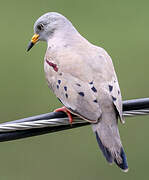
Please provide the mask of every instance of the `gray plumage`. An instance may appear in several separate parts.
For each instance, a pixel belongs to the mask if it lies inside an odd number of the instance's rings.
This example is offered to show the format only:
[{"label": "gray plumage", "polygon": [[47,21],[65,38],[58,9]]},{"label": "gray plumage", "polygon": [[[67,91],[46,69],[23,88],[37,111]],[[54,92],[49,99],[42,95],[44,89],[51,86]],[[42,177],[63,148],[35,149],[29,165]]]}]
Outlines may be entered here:
[{"label": "gray plumage", "polygon": [[34,28],[34,32],[39,35],[39,40],[47,41],[47,45],[48,45],[44,60],[44,66],[45,74],[48,84],[48,85],[65,106],[67,108],[73,113],[92,123],[93,132],[95,132],[98,143],[104,155],[109,163],[115,162],[119,167],[125,171],[127,171],[128,167],[126,157],[122,145],[118,129],[118,116],[123,124],[124,122],[122,115],[122,102],[120,90],[118,82],[111,58],[103,48],[95,46],[82,37],[73,26],[70,21],[60,14],[51,12],[40,17],[35,23]]}]

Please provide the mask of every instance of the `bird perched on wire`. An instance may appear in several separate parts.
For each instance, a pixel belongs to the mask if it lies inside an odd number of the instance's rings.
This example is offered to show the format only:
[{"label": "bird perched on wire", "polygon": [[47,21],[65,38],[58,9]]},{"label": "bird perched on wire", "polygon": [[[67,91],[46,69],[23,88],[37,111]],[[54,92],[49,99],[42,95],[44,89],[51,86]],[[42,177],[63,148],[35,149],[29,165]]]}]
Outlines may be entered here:
[{"label": "bird perched on wire", "polygon": [[32,48],[35,43],[39,41],[47,41],[47,49],[44,60],[44,65],[45,75],[49,86],[56,95],[59,100],[64,104],[64,107],[58,109],[55,111],[62,111],[68,114],[70,124],[72,121],[71,113],[77,115],[85,120],[90,122],[94,131],[100,148],[107,161],[111,163],[115,162],[124,172],[128,171],[127,161],[120,138],[118,127],[118,117],[123,124],[124,122],[122,115],[122,103],[121,94],[117,78],[111,58],[103,48],[95,46],[82,37],[69,20],[61,14],[53,12],[49,12],[40,17],[34,24],[34,34],[28,46],[28,51]]}]

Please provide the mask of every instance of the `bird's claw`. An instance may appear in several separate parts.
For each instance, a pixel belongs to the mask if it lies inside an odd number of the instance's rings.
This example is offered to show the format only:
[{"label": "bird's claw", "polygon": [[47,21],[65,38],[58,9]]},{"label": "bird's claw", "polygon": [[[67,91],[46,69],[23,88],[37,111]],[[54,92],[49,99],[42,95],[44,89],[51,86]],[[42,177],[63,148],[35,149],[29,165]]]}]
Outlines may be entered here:
[{"label": "bird's claw", "polygon": [[72,115],[68,109],[64,106],[60,108],[59,108],[53,111],[56,112],[63,112],[67,114],[69,121],[70,124],[72,125],[73,120]]}]

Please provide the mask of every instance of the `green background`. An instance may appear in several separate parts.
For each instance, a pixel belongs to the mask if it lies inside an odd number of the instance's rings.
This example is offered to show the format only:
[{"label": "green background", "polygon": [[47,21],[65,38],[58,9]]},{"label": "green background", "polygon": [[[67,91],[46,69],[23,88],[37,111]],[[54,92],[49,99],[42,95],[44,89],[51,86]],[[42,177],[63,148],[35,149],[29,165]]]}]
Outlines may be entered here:
[{"label": "green background", "polygon": [[[23,1],[15,0],[11,1],[5,0],[1,0],[0,3],[0,122],[8,121],[52,111],[61,105],[56,98],[48,88],[44,77],[43,64],[43,59],[46,48],[46,43],[38,43],[28,54],[26,48],[30,39],[33,34],[33,24],[38,17],[47,12],[54,11],[59,12],[69,18],[81,34],[94,44],[101,46],[106,49],[111,56],[113,60],[121,88],[123,99],[130,99],[148,97],[149,85],[148,86],[149,52],[149,0],[91,0],[41,0],[31,1],[27,0]],[[127,118],[125,126],[119,125],[120,132],[127,156],[129,165],[129,173],[124,173],[114,165],[111,166],[107,163],[99,150],[94,134],[89,126],[71,130],[50,134],[9,142],[0,143],[0,180],[25,180],[34,179],[39,180],[43,179],[66,180],[92,180],[99,179],[104,180],[109,179],[113,180],[118,179],[142,180],[148,178],[149,160],[149,116],[141,117]]]}]

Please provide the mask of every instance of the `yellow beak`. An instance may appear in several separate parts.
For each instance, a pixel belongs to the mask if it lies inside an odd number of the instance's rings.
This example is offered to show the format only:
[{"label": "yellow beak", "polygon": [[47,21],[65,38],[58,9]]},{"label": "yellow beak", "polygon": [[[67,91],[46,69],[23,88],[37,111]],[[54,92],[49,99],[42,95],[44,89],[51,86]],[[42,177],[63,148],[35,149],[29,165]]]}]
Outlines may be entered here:
[{"label": "yellow beak", "polygon": [[34,34],[28,46],[27,51],[29,51],[36,43],[39,39],[39,34]]}]

